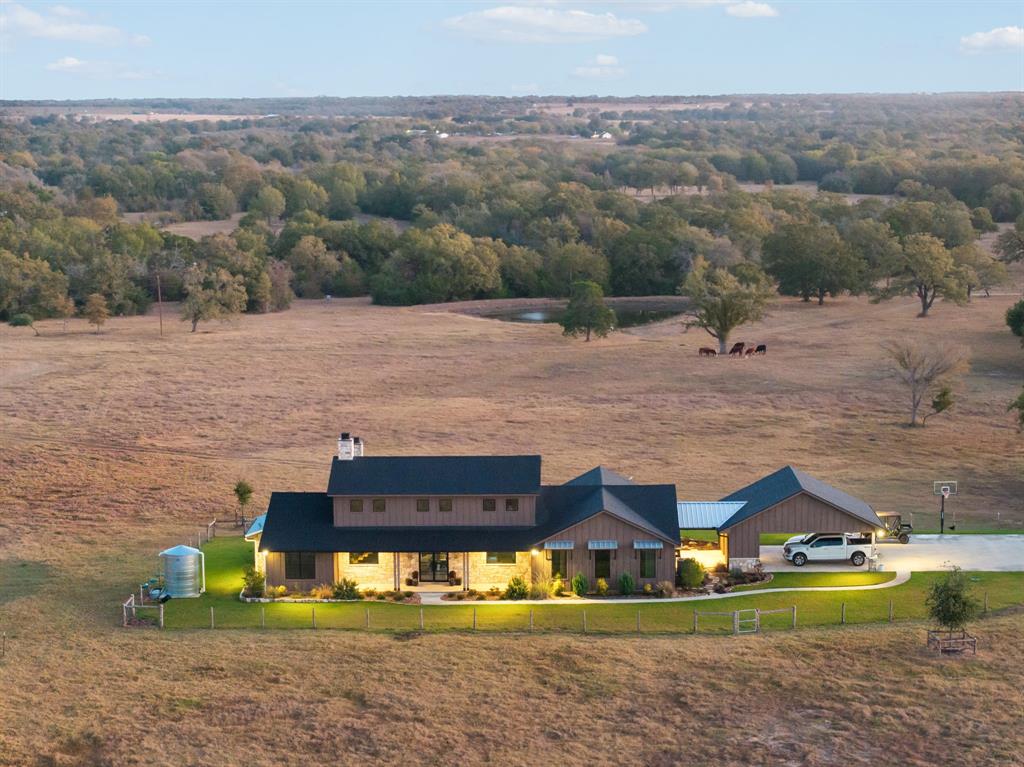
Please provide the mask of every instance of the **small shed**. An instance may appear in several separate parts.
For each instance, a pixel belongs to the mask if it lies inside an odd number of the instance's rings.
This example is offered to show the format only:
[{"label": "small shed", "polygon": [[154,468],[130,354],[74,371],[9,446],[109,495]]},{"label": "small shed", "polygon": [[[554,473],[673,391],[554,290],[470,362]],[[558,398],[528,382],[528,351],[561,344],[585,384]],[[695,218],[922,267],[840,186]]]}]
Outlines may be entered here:
[{"label": "small shed", "polygon": [[198,597],[205,592],[205,557],[201,550],[183,545],[179,545],[160,552],[160,556],[163,562],[164,590],[167,595],[173,598],[189,598]]},{"label": "small shed", "polygon": [[841,532],[870,532],[885,528],[870,504],[821,481],[792,466],[787,466],[731,494],[722,500],[743,504],[733,514],[718,525],[721,549],[730,567],[751,568],[759,562],[761,533]]}]

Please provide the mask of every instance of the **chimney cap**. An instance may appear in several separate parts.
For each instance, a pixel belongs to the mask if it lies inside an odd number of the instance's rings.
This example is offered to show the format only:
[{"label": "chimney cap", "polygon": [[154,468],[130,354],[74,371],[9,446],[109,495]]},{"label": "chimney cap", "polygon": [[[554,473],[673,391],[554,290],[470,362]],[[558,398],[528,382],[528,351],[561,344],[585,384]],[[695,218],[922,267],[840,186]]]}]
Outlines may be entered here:
[{"label": "chimney cap", "polygon": [[350,433],[348,432],[342,432],[340,436],[341,439],[345,439],[346,440],[350,438]]}]

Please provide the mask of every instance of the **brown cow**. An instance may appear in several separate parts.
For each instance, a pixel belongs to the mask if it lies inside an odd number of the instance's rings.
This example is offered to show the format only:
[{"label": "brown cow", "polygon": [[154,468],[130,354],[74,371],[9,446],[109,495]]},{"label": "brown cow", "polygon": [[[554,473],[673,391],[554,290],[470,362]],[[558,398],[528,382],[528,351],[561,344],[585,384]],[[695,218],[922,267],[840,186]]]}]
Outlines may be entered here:
[{"label": "brown cow", "polygon": [[742,356],[744,351],[745,343],[743,342],[736,342],[731,348],[728,352],[730,356]]},{"label": "brown cow", "polygon": [[748,357],[753,356],[756,350],[752,347],[750,347],[746,349],[744,357]]},{"label": "brown cow", "polygon": [[701,347],[698,352],[700,357],[716,357],[718,353],[715,349],[708,347]]}]

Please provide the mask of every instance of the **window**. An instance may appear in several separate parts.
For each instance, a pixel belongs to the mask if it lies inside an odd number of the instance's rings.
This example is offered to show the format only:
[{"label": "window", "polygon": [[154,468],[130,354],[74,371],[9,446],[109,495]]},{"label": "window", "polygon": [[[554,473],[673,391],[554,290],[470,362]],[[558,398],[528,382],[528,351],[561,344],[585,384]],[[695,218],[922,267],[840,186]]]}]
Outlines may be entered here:
[{"label": "window", "polygon": [[496,511],[496,499],[492,498],[484,498],[482,501],[482,508],[484,512],[492,512]]},{"label": "window", "polygon": [[607,579],[610,578],[610,572],[611,550],[598,550],[594,552],[594,577]]},{"label": "window", "polygon": [[639,550],[640,578],[656,578],[656,556],[657,552],[653,550]]},{"label": "window", "polygon": [[361,513],[363,510],[363,499],[350,499],[350,512],[357,513]]},{"label": "window", "polygon": [[568,551],[564,550],[551,550],[551,578],[557,578],[566,579],[568,570],[567,562],[568,558]]},{"label": "window", "polygon": [[842,538],[830,537],[832,538],[820,538],[811,544],[811,548],[827,547],[838,546],[842,545]]},{"label": "window", "polygon": [[416,508],[417,512],[430,512],[430,502],[428,498],[417,498],[416,501]]},{"label": "window", "polygon": [[386,499],[382,498],[377,498],[372,500],[372,508],[373,512],[381,513],[386,511]]},{"label": "window", "polygon": [[505,508],[506,512],[519,512],[519,498],[505,498]]},{"label": "window", "polygon": [[516,552],[512,552],[486,552],[486,564],[516,564]]},{"label": "window", "polygon": [[315,579],[316,575],[315,570],[315,554],[311,552],[287,552],[284,554],[285,566],[285,578],[289,580],[310,580]]},{"label": "window", "polygon": [[453,498],[440,498],[438,502],[440,512],[451,512],[453,507]]},{"label": "window", "polygon": [[375,565],[379,563],[379,552],[349,552],[349,565]]}]

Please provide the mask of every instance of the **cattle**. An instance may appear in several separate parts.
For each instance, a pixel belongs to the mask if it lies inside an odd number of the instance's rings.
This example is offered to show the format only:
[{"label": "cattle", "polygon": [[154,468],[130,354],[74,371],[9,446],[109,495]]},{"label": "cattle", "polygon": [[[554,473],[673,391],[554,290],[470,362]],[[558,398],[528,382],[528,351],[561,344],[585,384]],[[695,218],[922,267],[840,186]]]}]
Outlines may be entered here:
[{"label": "cattle", "polygon": [[746,349],[745,353],[745,357],[749,357],[754,355],[755,351],[754,347],[750,347]]},{"label": "cattle", "polygon": [[736,342],[729,351],[729,356],[742,356],[744,351],[745,343],[743,342]]},{"label": "cattle", "polygon": [[700,357],[716,357],[718,353],[715,349],[708,347],[701,347],[698,352]]},{"label": "cattle", "polygon": [[755,353],[759,355],[765,355],[767,351],[766,344],[760,344],[756,346]]}]

